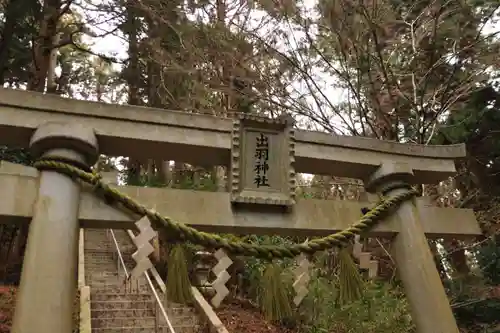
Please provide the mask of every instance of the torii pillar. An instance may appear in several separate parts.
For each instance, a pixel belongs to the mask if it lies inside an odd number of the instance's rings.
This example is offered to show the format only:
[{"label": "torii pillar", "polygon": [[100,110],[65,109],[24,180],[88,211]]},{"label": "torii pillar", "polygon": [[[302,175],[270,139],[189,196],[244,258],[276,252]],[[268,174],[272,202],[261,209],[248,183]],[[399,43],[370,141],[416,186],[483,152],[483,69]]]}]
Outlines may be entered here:
[{"label": "torii pillar", "polygon": [[[72,316],[77,285],[79,221],[80,185],[70,177],[54,171],[41,171],[39,180],[38,195],[33,211],[33,218],[30,224],[24,259],[20,285],[12,329],[12,333],[36,333],[71,332],[73,327]],[[57,156],[79,165],[92,166],[98,159],[97,140],[93,131],[76,123],[48,123],[39,127],[31,137],[30,148],[35,158]]]},{"label": "torii pillar", "polygon": [[[395,260],[399,276],[403,283],[405,292],[409,303],[413,321],[416,326],[417,333],[459,333],[459,331],[446,294],[438,272],[424,232],[417,207],[414,199],[402,203],[398,209],[388,219],[396,219],[401,231],[394,237],[391,247],[392,256]],[[366,183],[366,187],[369,192],[376,192],[391,196],[399,194],[405,189],[394,189],[395,186],[411,183],[415,183],[412,169],[409,165],[402,163],[387,163],[382,165]]]}]

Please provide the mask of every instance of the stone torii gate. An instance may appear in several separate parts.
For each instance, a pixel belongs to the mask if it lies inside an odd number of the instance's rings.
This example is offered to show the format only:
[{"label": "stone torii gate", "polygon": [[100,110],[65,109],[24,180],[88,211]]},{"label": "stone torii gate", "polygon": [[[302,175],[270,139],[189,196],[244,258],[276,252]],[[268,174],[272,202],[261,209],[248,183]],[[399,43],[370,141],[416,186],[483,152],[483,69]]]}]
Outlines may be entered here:
[{"label": "stone torii gate", "polygon": [[[322,133],[294,130],[289,118],[274,120],[255,117],[231,119],[132,106],[122,106],[66,99],[55,96],[16,90],[0,89],[0,144],[30,148],[36,157],[63,157],[74,164],[87,167],[94,164],[99,154],[182,161],[196,165],[228,165],[230,172],[230,192],[212,192],[120,186],[119,190],[160,213],[204,231],[219,232],[324,236],[344,229],[359,218],[361,207],[373,206],[374,202],[360,202],[295,199],[295,172],[300,172],[363,179],[369,192],[384,192],[389,196],[398,194],[402,190],[390,188],[400,183],[435,183],[455,174],[454,160],[465,155],[464,145],[431,147],[374,140],[365,138],[334,136]],[[66,333],[71,330],[71,312],[76,287],[79,228],[133,229],[139,217],[108,206],[69,177],[53,171],[40,171],[3,162],[0,166],[0,223],[27,223],[31,222],[13,328],[14,333]],[[370,231],[369,236],[392,237],[392,252],[411,307],[412,316],[419,333],[458,333],[458,329],[425,236],[461,238],[482,234],[471,210],[433,207],[423,197],[404,202],[395,213]]]}]

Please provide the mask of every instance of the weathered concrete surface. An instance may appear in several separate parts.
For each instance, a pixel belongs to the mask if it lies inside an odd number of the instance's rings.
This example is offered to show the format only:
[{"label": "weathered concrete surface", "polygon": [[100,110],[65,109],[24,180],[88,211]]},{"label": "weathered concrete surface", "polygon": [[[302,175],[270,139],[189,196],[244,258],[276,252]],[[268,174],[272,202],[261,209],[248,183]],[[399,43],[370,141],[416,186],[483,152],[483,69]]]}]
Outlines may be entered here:
[{"label": "weathered concrete surface", "polygon": [[[344,229],[359,219],[361,215],[360,211],[362,207],[370,206],[374,203],[365,202],[302,199],[298,201],[291,214],[276,214],[252,212],[233,211],[229,199],[230,194],[221,192],[208,192],[127,186],[120,186],[119,190],[145,205],[177,221],[189,224],[203,231],[264,234],[277,233],[284,235],[297,235],[320,236]],[[32,168],[6,163],[0,163],[0,223],[16,222],[21,223],[28,223],[32,214],[37,191],[37,171]],[[440,208],[429,206],[425,198],[417,200],[425,233],[431,238],[447,236],[459,237],[482,234],[481,233],[472,210],[466,209]],[[133,229],[138,217],[129,215],[121,210],[110,207],[87,189],[82,192],[80,206],[80,219],[81,227],[96,228]],[[388,236],[399,232],[399,220],[389,219],[374,229],[371,234],[378,236]]]},{"label": "weathered concrete surface", "polygon": [[[401,204],[393,216],[395,220],[399,220],[400,231],[392,240],[390,251],[396,265],[399,277],[403,284],[405,293],[409,304],[413,322],[416,327],[416,333],[460,333],[438,271],[436,267],[435,260],[422,226],[422,210],[415,205],[412,199]],[[412,177],[412,170],[408,165],[396,164],[389,161],[380,167],[367,183],[367,187],[377,192],[381,192],[389,186],[398,184]],[[388,191],[387,195],[396,195],[402,193],[402,189],[395,188]]]},{"label": "weathered concrete surface", "polygon": [[[73,326],[73,311],[74,299],[77,289],[79,221],[80,185],[67,176],[53,171],[45,170],[39,173],[39,183],[35,190],[37,194],[37,200],[31,203],[32,217],[23,262],[23,266],[12,326],[12,333],[24,333],[47,332],[61,333],[71,331]],[[90,166],[97,162],[98,153],[97,140],[92,129],[83,127],[78,123],[45,123],[36,130],[30,141],[30,150],[34,158],[58,156],[81,165]],[[7,188],[2,188],[9,194],[22,195],[23,191],[19,192],[9,192]],[[17,198],[21,202],[25,199],[21,196]]]},{"label": "weathered concrete surface", "polygon": [[79,327],[79,333],[92,333],[91,326],[91,317],[90,294],[90,286],[84,286],[80,288],[80,304]]},{"label": "weathered concrete surface", "polygon": [[[76,122],[93,127],[99,140],[100,152],[112,156],[131,156],[141,158],[161,158],[187,162],[199,165],[228,165],[230,161],[232,119],[133,106],[124,106],[67,99],[56,96],[18,90],[0,89],[0,144],[27,147],[32,133],[39,125],[48,121],[64,121],[70,123]],[[296,131],[296,157],[295,170],[301,172],[364,179],[374,172],[383,161],[405,162],[413,167],[416,182],[431,183],[439,181],[455,173],[454,159],[465,156],[465,149],[463,145],[444,146],[426,146],[397,143],[357,137],[336,136],[317,132]]]},{"label": "weathered concrete surface", "polygon": [[79,243],[78,264],[78,288],[80,289],[85,286],[86,286],[85,277],[85,268],[84,237],[84,229],[80,229],[79,234]]},{"label": "weathered concrete surface", "polygon": [[209,331],[211,333],[229,333],[228,331],[211,306],[205,299],[198,289],[193,286],[191,288],[194,299],[195,306],[198,310],[204,317],[208,325]]}]

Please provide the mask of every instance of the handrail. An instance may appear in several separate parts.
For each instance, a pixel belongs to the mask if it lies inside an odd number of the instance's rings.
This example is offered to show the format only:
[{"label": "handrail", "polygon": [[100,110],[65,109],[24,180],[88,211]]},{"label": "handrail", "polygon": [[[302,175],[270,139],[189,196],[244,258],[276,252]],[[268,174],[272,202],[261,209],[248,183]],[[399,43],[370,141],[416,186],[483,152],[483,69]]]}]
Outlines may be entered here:
[{"label": "handrail", "polygon": [[[207,321],[210,328],[210,332],[225,333],[229,333],[225,327],[210,305],[205,299],[200,292],[196,287],[192,286],[191,289],[194,299],[195,303],[195,307],[200,311]],[[166,287],[158,272],[153,265],[148,271],[152,274],[154,278],[157,283],[161,293],[166,294]],[[127,233],[131,240],[133,240],[135,236],[132,230],[127,230]],[[149,282],[151,283],[150,286],[152,286],[151,277],[150,279],[148,273],[145,273]],[[157,295],[156,290],[153,286],[152,288],[154,291],[156,297]],[[166,323],[169,323],[168,319]]]},{"label": "handrail", "polygon": [[[119,255],[119,260],[123,268],[125,275],[125,276],[128,280],[129,276],[129,274],[125,265],[125,263],[121,252],[117,241],[114,233],[112,229],[108,229],[112,237],[113,242],[117,251],[118,257]],[[119,271],[119,266],[118,269]]]},{"label": "handrail", "polygon": [[175,333],[174,329],[169,319],[165,309],[152,282],[146,270],[144,274],[147,280],[149,286],[161,311],[169,329],[171,333]]},{"label": "handrail", "polygon": [[[151,280],[146,270],[144,274],[148,283],[148,285],[152,292],[156,302],[160,309],[169,329],[171,333],[176,333],[169,319],[166,311]],[[119,245],[112,229],[109,229],[114,244],[124,271],[127,279],[129,278],[129,274],[126,267]]]}]

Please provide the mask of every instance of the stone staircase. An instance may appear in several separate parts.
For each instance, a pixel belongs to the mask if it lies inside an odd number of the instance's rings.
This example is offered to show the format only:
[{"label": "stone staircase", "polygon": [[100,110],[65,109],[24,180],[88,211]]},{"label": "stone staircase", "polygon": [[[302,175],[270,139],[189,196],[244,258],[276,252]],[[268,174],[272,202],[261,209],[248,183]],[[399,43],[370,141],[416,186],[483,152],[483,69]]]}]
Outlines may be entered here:
[{"label": "stone staircase", "polygon": [[[126,283],[123,269],[118,270],[118,259],[113,240],[105,229],[86,229],[84,238],[85,258],[85,274],[86,284],[90,287],[91,325],[93,333],[137,333],[141,332],[171,333],[155,300],[154,296],[149,287],[146,279],[142,277],[135,281]],[[175,333],[197,333],[201,332],[198,316],[193,308],[169,303],[162,301]],[[130,272],[134,265],[131,254],[135,251],[135,247],[126,232],[122,230],[115,230],[114,233],[128,271]],[[157,290],[158,295],[163,299],[163,294]]]}]

